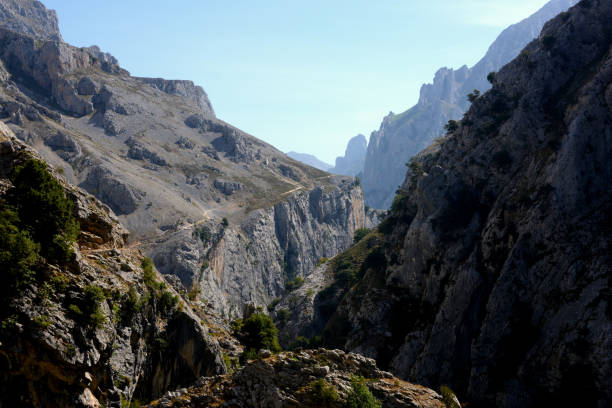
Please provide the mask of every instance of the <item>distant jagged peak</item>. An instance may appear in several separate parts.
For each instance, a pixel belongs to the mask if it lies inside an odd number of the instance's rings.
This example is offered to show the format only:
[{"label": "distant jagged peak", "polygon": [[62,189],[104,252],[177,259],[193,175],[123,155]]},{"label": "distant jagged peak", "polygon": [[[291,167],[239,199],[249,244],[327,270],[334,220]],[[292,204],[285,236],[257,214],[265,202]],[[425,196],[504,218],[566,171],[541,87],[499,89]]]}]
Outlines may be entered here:
[{"label": "distant jagged peak", "polygon": [[36,0],[0,0],[0,27],[8,29],[19,33],[46,40],[63,41],[59,30],[57,14],[54,10],[49,10],[40,2]]},{"label": "distant jagged peak", "polygon": [[366,137],[362,134],[358,134],[349,140],[347,147],[345,151],[345,156],[357,154],[365,154],[367,147],[367,141]]},{"label": "distant jagged peak", "polygon": [[[363,171],[363,168],[367,151],[367,139],[363,134],[359,134],[350,139],[347,145],[344,156],[337,157],[335,163],[335,167],[329,170],[333,173],[352,176],[356,176]],[[389,117],[394,116],[390,112]]]}]

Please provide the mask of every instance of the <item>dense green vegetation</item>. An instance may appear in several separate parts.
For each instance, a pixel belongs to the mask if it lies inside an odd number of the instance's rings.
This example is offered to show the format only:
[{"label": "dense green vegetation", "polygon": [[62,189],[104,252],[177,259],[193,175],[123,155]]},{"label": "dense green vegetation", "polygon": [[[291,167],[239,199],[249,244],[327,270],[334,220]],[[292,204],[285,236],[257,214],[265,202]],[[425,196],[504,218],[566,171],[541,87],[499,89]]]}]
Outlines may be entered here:
[{"label": "dense green vegetation", "polygon": [[0,212],[0,271],[0,293],[1,301],[7,300],[15,294],[21,293],[24,287],[33,281],[35,276],[35,267],[38,262],[39,258],[40,245],[34,242],[27,231],[23,231],[18,228],[19,220],[16,212],[8,208],[3,208]]},{"label": "dense green vegetation", "polygon": [[28,232],[34,241],[40,244],[41,255],[51,262],[65,263],[72,254],[71,245],[76,240],[79,230],[79,226],[73,215],[73,202],[66,197],[63,187],[49,172],[45,163],[31,159],[16,168],[11,178],[14,187],[8,193],[8,204],[18,212],[20,229]]},{"label": "dense green vegetation", "polygon": [[254,358],[259,350],[267,349],[275,353],[281,350],[278,339],[278,331],[271,318],[257,310],[246,318],[235,320],[232,324],[232,328],[234,333],[243,345],[244,349],[243,358],[248,359]]},{"label": "dense green vegetation", "polygon": [[72,255],[71,247],[79,232],[79,226],[73,215],[73,202],[67,198],[61,185],[51,174],[43,162],[32,159],[17,167],[9,178],[15,187],[8,190],[5,199],[0,204],[0,294],[4,302],[16,295],[20,294],[27,285],[35,281],[37,267],[41,262],[41,257],[52,263],[65,264]]}]

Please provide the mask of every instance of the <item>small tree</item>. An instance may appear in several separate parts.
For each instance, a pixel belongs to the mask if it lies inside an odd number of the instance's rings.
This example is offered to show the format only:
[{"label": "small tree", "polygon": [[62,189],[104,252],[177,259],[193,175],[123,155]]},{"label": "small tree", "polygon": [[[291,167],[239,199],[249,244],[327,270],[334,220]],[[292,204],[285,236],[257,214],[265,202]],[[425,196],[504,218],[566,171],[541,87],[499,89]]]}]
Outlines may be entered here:
[{"label": "small tree", "polygon": [[490,72],[487,76],[487,80],[493,85],[496,79],[496,72],[492,71],[494,72]]},{"label": "small tree", "polygon": [[79,226],[73,215],[73,202],[66,197],[63,187],[49,172],[45,163],[31,159],[15,169],[11,179],[15,187],[10,192],[9,202],[16,208],[19,215],[21,229],[27,230],[34,241],[40,243],[42,255],[48,260],[62,263],[68,260],[72,253],[71,246],[78,236]]},{"label": "small tree", "polygon": [[381,402],[372,395],[367,386],[365,379],[362,377],[353,377],[351,380],[351,389],[348,394],[346,406],[349,408],[381,408]]},{"label": "small tree", "polygon": [[40,247],[37,243],[33,242],[27,232],[19,230],[17,226],[19,223],[19,219],[15,211],[8,208],[0,209],[0,302],[7,301],[15,295],[20,294],[24,287],[34,281],[35,273],[35,266],[39,258],[38,254]]},{"label": "small tree", "polygon": [[469,102],[473,103],[480,95],[480,91],[478,89],[474,89],[472,93],[468,94],[467,99],[468,97]]},{"label": "small tree", "polygon": [[445,131],[446,129],[447,134],[451,133],[455,131],[459,128],[459,125],[457,121],[455,120],[449,120],[445,126],[444,127]]},{"label": "small tree", "polygon": [[354,234],[354,244],[358,243],[360,241],[371,232],[371,230],[367,228],[361,228],[357,230],[356,230]]},{"label": "small tree", "polygon": [[278,339],[278,331],[271,318],[265,314],[257,312],[252,314],[244,319],[239,319],[233,323],[233,328],[238,338],[244,346],[245,351],[258,351],[263,349],[267,349],[273,352],[278,352],[281,350]]}]

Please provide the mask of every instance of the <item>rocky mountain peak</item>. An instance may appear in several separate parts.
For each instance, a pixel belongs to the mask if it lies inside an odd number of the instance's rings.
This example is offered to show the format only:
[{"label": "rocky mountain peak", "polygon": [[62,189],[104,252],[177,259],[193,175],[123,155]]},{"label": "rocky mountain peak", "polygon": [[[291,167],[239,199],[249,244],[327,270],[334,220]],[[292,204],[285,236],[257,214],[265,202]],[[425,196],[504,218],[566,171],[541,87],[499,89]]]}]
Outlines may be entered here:
[{"label": "rocky mountain peak", "polygon": [[49,10],[40,2],[36,0],[0,0],[0,27],[43,40],[63,41],[59,29],[57,16],[55,10]]},{"label": "rocky mountain peak", "polygon": [[444,133],[443,126],[451,119],[458,119],[469,107],[470,103],[467,99],[467,95],[477,89],[482,93],[489,89],[491,85],[487,79],[488,74],[499,69],[519,54],[522,49],[539,34],[545,22],[575,4],[579,0],[551,0],[537,12],[520,22],[509,27],[501,33],[481,60],[472,69],[465,66],[458,69],[442,68],[436,72],[433,82],[422,86],[418,103],[405,112],[388,116],[383,119],[379,130],[372,133],[365,161],[362,180],[367,204],[375,208],[390,208],[396,189],[403,181],[405,170],[405,165],[411,157],[429,145],[436,138]]},{"label": "rocky mountain peak", "polygon": [[362,172],[367,150],[367,142],[366,137],[362,134],[360,134],[350,139],[347,145],[344,156],[338,157],[336,158],[335,167],[329,171],[337,174],[341,174],[355,176]]}]

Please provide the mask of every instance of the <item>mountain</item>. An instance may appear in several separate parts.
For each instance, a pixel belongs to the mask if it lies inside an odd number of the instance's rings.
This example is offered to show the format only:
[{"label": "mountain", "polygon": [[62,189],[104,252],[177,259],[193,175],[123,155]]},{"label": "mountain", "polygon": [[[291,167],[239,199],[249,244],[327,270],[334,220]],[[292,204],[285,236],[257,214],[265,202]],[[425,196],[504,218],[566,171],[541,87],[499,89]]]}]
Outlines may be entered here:
[{"label": "mountain", "polygon": [[389,208],[398,186],[402,183],[406,169],[405,165],[413,155],[426,147],[437,137],[443,134],[443,127],[450,119],[458,119],[470,107],[466,96],[475,89],[485,92],[491,86],[486,79],[489,73],[497,70],[518,55],[521,49],[537,36],[545,22],[578,2],[578,0],[552,0],[532,16],[504,30],[490,47],[485,56],[472,68],[464,66],[457,70],[443,68],[436,72],[433,83],[422,86],[418,103],[407,111],[399,114],[391,113],[383,119],[379,129],[371,134],[364,166],[362,181],[367,204],[371,207],[385,209]]},{"label": "mountain", "polygon": [[[127,231],[108,207],[77,187],[66,182],[60,172],[48,167],[34,150],[17,139],[4,123],[0,123],[0,261],[2,298],[0,302],[0,401],[1,406],[99,407],[99,400],[111,406],[123,406],[138,399],[150,400],[186,382],[192,382],[204,375],[224,374],[227,370],[222,354],[234,352],[218,343],[229,335],[217,326],[215,337],[209,332],[217,319],[191,304],[186,292],[178,292],[153,270],[138,250],[126,245]],[[78,228],[71,239],[65,232],[72,224]],[[62,211],[64,205],[73,211]]]},{"label": "mountain", "polygon": [[184,288],[225,316],[239,316],[244,303],[250,302],[262,306],[284,293],[287,282],[310,273],[320,258],[333,256],[351,245],[354,231],[366,225],[362,190],[356,181],[349,177],[334,176],[293,160],[268,144],[218,119],[204,90],[190,81],[134,77],[119,66],[115,58],[96,47],[77,48],[61,41],[55,14],[36,1],[0,0],[0,59],[0,117],[21,140],[36,148],[39,154],[70,182],[83,188],[110,207],[130,232],[129,245],[145,252],[163,274],[177,276]]},{"label": "mountain", "polygon": [[318,159],[316,156],[308,154],[291,151],[285,154],[293,159],[323,171],[329,171],[333,166]]},{"label": "mountain", "polygon": [[332,173],[345,175],[356,176],[363,171],[364,164],[367,150],[367,141],[364,135],[360,134],[349,140],[344,156],[336,158],[335,167],[329,170]]},{"label": "mountain", "polygon": [[540,35],[495,75],[492,89],[476,99],[456,128],[414,157],[386,220],[350,250],[329,261],[320,276],[325,281],[315,296],[314,324],[324,328],[322,344],[363,354],[397,375],[433,388],[446,383],[473,407],[604,406],[612,405],[612,308],[612,189],[612,25],[612,2],[605,0],[583,1],[546,24]]}]

